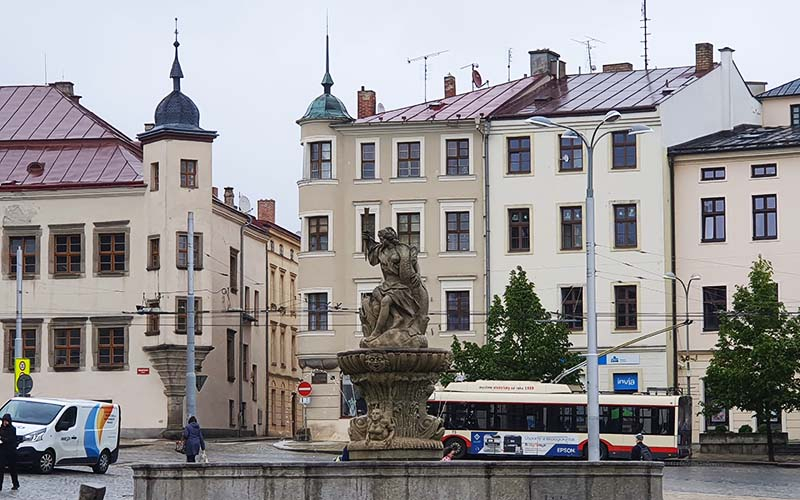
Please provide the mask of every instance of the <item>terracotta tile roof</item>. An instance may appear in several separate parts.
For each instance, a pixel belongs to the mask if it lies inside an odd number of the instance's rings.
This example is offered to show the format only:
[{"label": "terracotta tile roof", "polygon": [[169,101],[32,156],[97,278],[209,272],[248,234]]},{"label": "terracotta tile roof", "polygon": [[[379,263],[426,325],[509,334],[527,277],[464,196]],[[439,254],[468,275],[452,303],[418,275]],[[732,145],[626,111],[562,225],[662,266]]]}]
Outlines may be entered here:
[{"label": "terracotta tile roof", "polygon": [[731,130],[722,131],[695,139],[669,148],[669,154],[698,154],[731,151],[740,151],[800,147],[800,127],[764,127],[756,125],[740,125]]},{"label": "terracotta tile roof", "polygon": [[[0,86],[0,188],[7,189],[58,187],[84,187],[142,183],[141,147],[129,139],[121,132],[63,93],[51,86]],[[28,166],[35,161],[44,165],[43,172],[29,172]]]},{"label": "terracotta tile roof", "polygon": [[759,98],[784,97],[798,95],[800,95],[800,79],[796,79],[762,93],[757,96]]}]

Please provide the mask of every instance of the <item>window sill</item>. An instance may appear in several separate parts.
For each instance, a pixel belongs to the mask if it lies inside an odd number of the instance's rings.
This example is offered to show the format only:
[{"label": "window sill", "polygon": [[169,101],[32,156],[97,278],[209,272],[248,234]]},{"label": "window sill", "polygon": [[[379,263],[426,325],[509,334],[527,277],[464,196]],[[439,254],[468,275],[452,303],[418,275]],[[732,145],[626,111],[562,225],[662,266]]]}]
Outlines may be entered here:
[{"label": "window sill", "polygon": [[566,249],[560,248],[556,251],[559,253],[566,254],[572,254],[585,253],[585,249],[584,248],[580,248]]},{"label": "window sill", "polygon": [[378,184],[382,183],[382,179],[378,178],[374,178],[376,179],[354,179],[354,184]]},{"label": "window sill", "polygon": [[[23,273],[23,281],[28,280],[35,280],[39,278],[39,274],[38,273],[34,274],[29,274]],[[16,280],[16,275],[14,272],[13,274],[9,274],[7,275],[7,279],[12,280]]]},{"label": "window sill", "polygon": [[95,272],[93,276],[101,278],[110,277],[124,277],[128,276],[128,272],[126,271],[115,271],[111,272]]},{"label": "window sill", "polygon": [[86,276],[82,273],[64,273],[62,274],[54,274],[50,275],[51,280],[52,279],[58,280],[65,279],[79,279],[84,277]]},{"label": "window sill", "polygon": [[701,245],[714,245],[725,244],[728,242],[725,240],[701,240]]},{"label": "window sill", "polygon": [[774,238],[761,238],[755,239],[755,238],[751,240],[751,243],[757,243],[755,244],[761,243],[765,243],[781,241],[776,237]]},{"label": "window sill", "polygon": [[145,331],[145,336],[156,336],[160,335],[160,331]]},{"label": "window sill", "polygon": [[300,259],[307,258],[328,257],[332,257],[336,255],[334,251],[308,251],[306,252],[301,252],[297,255]]},{"label": "window sill", "polygon": [[516,255],[529,255],[533,253],[530,248],[526,249],[521,249],[517,250],[507,249],[505,254],[511,256]]},{"label": "window sill", "polygon": [[[176,265],[176,268],[179,270],[188,270],[188,266],[182,266]],[[203,266],[202,265],[198,266],[196,265],[194,268],[195,271],[199,271],[203,270]]]},{"label": "window sill", "polygon": [[637,165],[636,167],[625,167],[609,168],[609,172],[613,173],[620,172],[636,172],[640,171],[640,169]]},{"label": "window sill", "polygon": [[446,258],[451,257],[455,258],[462,257],[473,257],[477,256],[477,252],[473,251],[446,251],[444,252],[439,252],[438,256]]},{"label": "window sill", "polygon": [[444,330],[439,332],[440,337],[446,336],[447,337],[455,336],[460,337],[472,337],[476,336],[476,332],[473,330]]},{"label": "window sill", "polygon": [[473,181],[477,180],[477,176],[473,174],[467,175],[442,175],[438,176],[438,180],[443,182],[466,181]]},{"label": "window sill", "polygon": [[[187,335],[187,332],[185,331],[174,330],[173,334],[174,333],[178,335]],[[202,331],[197,331],[196,330],[195,335],[202,335]]]},{"label": "window sill", "polygon": [[303,179],[297,182],[298,187],[310,186],[311,185],[338,185],[339,182],[338,179]]},{"label": "window sill", "polygon": [[235,382],[236,378],[234,377],[227,377],[227,381],[231,383]]},{"label": "window sill", "polygon": [[610,332],[613,334],[625,334],[640,333],[641,331],[638,327],[637,328],[621,329],[614,329]]},{"label": "window sill", "polygon": [[427,177],[393,177],[388,181],[391,183],[422,183],[427,182]]},{"label": "window sill", "polygon": [[519,177],[531,177],[534,175],[532,171],[528,172],[519,172],[515,173],[511,172],[506,172],[504,173],[504,177],[510,178]]},{"label": "window sill", "polygon": [[160,265],[158,266],[147,266],[146,269],[147,271],[151,271],[160,270]]},{"label": "window sill", "polygon": [[112,371],[124,371],[128,369],[127,367],[123,366],[115,366],[111,367],[101,366],[95,366],[96,371],[101,371],[105,372]]},{"label": "window sill", "polygon": [[53,370],[58,372],[63,371],[78,371],[82,368],[78,367],[73,367],[55,366],[57,367],[53,367]]},{"label": "window sill", "polygon": [[298,332],[298,336],[335,336],[335,330],[302,330]]},{"label": "window sill", "polygon": [[572,170],[566,169],[568,170],[562,170],[560,169],[556,171],[557,176],[558,175],[578,175],[586,173],[583,169],[576,169]]},{"label": "window sill", "polygon": [[613,252],[621,252],[632,251],[637,252],[641,249],[640,248],[637,244],[637,246],[633,246],[619,247],[615,246],[610,249]]}]

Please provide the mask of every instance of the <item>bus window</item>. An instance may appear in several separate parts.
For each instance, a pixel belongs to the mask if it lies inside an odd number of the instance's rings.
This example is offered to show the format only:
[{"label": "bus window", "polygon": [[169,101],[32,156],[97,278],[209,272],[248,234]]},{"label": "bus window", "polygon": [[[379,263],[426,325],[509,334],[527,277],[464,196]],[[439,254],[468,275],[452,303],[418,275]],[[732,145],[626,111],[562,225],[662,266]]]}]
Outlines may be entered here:
[{"label": "bus window", "polygon": [[516,405],[523,409],[524,415],[524,427],[517,430],[534,431],[545,431],[546,427],[545,412],[545,407],[540,405],[534,405],[528,404],[526,405]]},{"label": "bus window", "polygon": [[576,424],[576,406],[572,405],[554,405],[548,407],[548,412],[547,431],[552,432],[575,432]]},{"label": "bus window", "polygon": [[600,424],[602,433],[615,434],[636,434],[641,432],[647,435],[668,435],[672,433],[674,428],[674,409],[665,407],[606,406],[602,406],[600,412]]}]

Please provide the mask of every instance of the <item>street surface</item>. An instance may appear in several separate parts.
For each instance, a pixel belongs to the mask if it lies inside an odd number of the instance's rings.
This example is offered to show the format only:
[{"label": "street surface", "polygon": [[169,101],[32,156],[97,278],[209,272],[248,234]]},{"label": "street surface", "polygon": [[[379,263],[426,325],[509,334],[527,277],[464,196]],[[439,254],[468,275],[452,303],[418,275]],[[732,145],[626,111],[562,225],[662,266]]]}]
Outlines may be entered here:
[{"label": "street surface", "polygon": [[[697,466],[665,467],[664,500],[747,500],[800,499],[800,469],[765,466]],[[70,500],[77,499],[79,487],[82,483],[107,486],[106,500],[128,500],[133,498],[133,486],[131,464],[144,462],[151,463],[167,463],[179,461],[182,457],[173,451],[174,443],[160,442],[149,446],[121,449],[119,463],[112,466],[106,475],[94,475],[89,468],[57,468],[52,475],[42,476],[26,472],[20,476],[21,489],[15,492],[3,490],[0,497],[37,500]],[[331,461],[334,455],[292,452],[275,449],[270,441],[237,442],[209,442],[209,458],[211,462],[310,461]],[[10,489],[10,479],[6,477],[5,487]]]}]

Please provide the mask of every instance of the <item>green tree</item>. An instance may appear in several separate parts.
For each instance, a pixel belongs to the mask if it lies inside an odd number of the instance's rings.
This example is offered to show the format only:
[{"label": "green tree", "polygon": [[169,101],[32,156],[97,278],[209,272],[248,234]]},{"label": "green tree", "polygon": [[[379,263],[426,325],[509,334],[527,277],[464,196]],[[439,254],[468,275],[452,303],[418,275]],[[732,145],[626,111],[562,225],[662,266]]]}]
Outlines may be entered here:
[{"label": "green tree", "polygon": [[[760,257],[752,265],[748,286],[738,286],[733,297],[732,311],[721,315],[718,341],[705,377],[707,387],[714,399],[703,409],[706,414],[716,413],[722,409],[735,407],[745,411],[752,411],[760,422],[769,422],[771,412],[785,410],[790,411],[800,408],[800,380],[796,377],[800,371],[800,322],[796,316],[790,315],[777,297],[777,286],[773,279],[772,263]],[[775,461],[771,426],[767,425],[768,452],[770,461]]]},{"label": "green tree", "polygon": [[[452,345],[454,371],[462,373],[466,380],[526,380],[549,381],[566,369],[579,363],[582,359],[575,353],[570,352],[569,331],[564,322],[552,322],[550,313],[544,309],[535,291],[534,284],[528,280],[526,272],[520,267],[512,271],[502,299],[495,295],[487,319],[486,343],[480,346],[471,342],[459,342],[455,336]],[[564,383],[577,383],[576,374],[565,379]],[[451,374],[442,381],[453,381]]]}]

